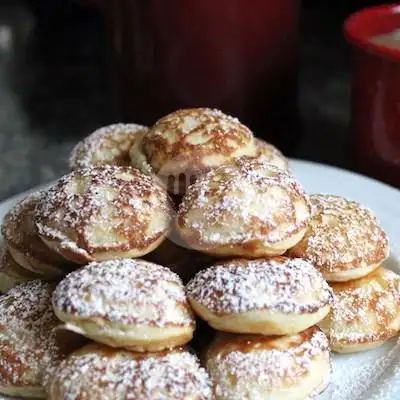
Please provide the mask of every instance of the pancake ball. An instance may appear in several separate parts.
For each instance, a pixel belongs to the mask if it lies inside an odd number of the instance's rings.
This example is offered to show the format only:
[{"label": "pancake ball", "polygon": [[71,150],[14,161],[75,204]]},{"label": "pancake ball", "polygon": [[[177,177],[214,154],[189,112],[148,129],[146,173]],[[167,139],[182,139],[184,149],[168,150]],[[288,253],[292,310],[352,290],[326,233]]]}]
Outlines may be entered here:
[{"label": "pancake ball", "polygon": [[9,252],[18,264],[27,269],[45,278],[51,278],[60,277],[66,274],[70,269],[69,263],[60,255],[56,252],[52,250],[42,241],[37,232],[34,220],[36,209],[44,192],[36,192],[28,196],[24,199],[16,204],[5,216],[2,224],[1,231]]},{"label": "pancake ball", "polygon": [[63,177],[42,196],[36,211],[36,225],[39,235],[46,244],[65,258],[79,264],[90,262],[120,258],[136,258],[151,252],[163,241],[169,232],[173,213],[173,207],[167,193],[156,180],[130,167],[102,166],[73,171]]},{"label": "pancake ball", "polygon": [[134,143],[148,128],[141,125],[130,123],[128,124],[118,123],[99,128],[86,137],[75,146],[72,151],[70,156],[69,163],[71,170],[102,165],[110,165],[127,166],[131,165],[131,161],[129,152]]},{"label": "pancake ball", "polygon": [[252,132],[237,119],[225,114],[218,110],[206,108],[190,108],[176,111],[162,118],[153,125],[148,132],[143,135],[142,140],[136,141],[131,150],[132,165],[147,173],[157,175],[167,185],[168,191],[176,195],[184,194],[188,185],[194,181],[197,176],[205,171],[228,163],[232,160],[245,156],[254,156],[258,153]]},{"label": "pancake ball", "polygon": [[331,360],[327,337],[317,327],[313,327],[300,333],[286,336],[237,335],[222,333],[218,336],[205,354],[205,364],[213,382],[215,400],[257,400],[261,399],[276,400],[304,400],[313,398],[325,390],[330,383],[331,369]]},{"label": "pancake ball", "polygon": [[185,295],[183,283],[177,275],[167,268],[141,260],[120,260],[96,262],[71,273],[59,283],[53,295],[53,308],[58,318],[65,322],[65,328],[102,343],[115,347],[122,347],[136,351],[157,351],[186,344],[192,339],[195,326],[195,320]]},{"label": "pancake ball", "polygon": [[57,342],[55,329],[60,323],[54,314],[51,303],[51,295],[54,287],[48,283],[38,280],[16,286],[0,297],[0,393],[11,396],[20,396],[24,398],[45,398],[45,393],[42,385],[46,376],[63,358],[63,354]]},{"label": "pancake ball", "polygon": [[175,224],[178,232],[187,246],[217,257],[235,257],[258,258],[283,254],[301,240],[306,231],[311,215],[311,204],[308,197],[302,188],[289,173],[271,164],[254,161],[243,160],[231,165],[212,170],[198,178],[196,182],[188,188],[177,213]]},{"label": "pancake ball", "polygon": [[321,321],[329,313],[333,298],[332,291],[320,273],[309,263],[300,259],[289,259],[285,257],[280,257],[275,259],[264,259],[252,260],[238,259],[218,263],[211,267],[198,273],[187,285],[187,295],[194,311],[214,328],[219,331],[273,335],[280,335],[296,333],[306,329]]},{"label": "pancake ball", "polygon": [[332,350],[336,352],[345,353],[358,352],[375,348],[399,333],[400,327],[400,276],[392,271],[379,267],[372,273],[360,279],[346,282],[331,283],[335,298],[335,301],[329,314],[319,325],[328,336]]},{"label": "pancake ball", "polygon": [[91,344],[71,354],[54,372],[46,386],[48,399],[53,400],[65,399],[74,400],[86,399],[97,400],[123,400],[127,399],[144,400],[181,400],[212,400],[210,377],[200,365],[196,356],[183,349],[176,349],[169,352],[147,353],[135,353],[120,349],[114,349],[98,344]]},{"label": "pancake ball", "polygon": [[390,249],[388,238],[371,211],[356,202],[337,196],[322,194],[310,196],[313,207],[313,215],[306,233],[302,240],[289,252],[292,256],[304,258],[312,263],[324,276],[329,281],[348,281],[360,278],[373,271],[388,257]]}]

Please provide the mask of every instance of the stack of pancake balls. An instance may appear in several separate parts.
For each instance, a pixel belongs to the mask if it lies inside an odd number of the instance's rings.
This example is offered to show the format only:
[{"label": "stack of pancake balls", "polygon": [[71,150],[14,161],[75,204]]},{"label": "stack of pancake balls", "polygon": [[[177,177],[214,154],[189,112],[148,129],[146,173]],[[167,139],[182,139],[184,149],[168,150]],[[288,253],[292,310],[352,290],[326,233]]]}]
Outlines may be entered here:
[{"label": "stack of pancake balls", "polygon": [[287,160],[275,147],[256,138],[250,130],[236,119],[212,108],[182,109],[163,117],[150,128],[134,124],[117,124],[97,129],[74,148],[70,161],[71,171],[48,189],[28,196],[7,213],[1,226],[4,243],[1,259],[0,336],[0,393],[15,397],[75,400],[262,400],[298,400],[315,398],[330,385],[331,351],[346,353],[370,349],[398,334],[400,327],[400,276],[380,266],[389,255],[389,242],[376,217],[359,203],[329,194],[307,194],[291,174]]}]

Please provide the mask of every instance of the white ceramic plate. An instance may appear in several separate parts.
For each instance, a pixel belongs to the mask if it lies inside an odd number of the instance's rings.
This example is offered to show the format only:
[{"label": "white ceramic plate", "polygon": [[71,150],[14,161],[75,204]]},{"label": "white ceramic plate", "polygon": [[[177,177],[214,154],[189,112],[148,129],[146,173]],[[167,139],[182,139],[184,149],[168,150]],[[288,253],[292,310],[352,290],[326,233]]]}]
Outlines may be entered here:
[{"label": "white ceramic plate", "polygon": [[[327,193],[340,195],[359,201],[373,210],[380,220],[382,225],[388,234],[392,245],[392,254],[386,266],[400,273],[398,262],[400,258],[400,191],[376,181],[347,171],[314,163],[296,160],[292,160],[291,164],[294,174],[309,193]],[[333,382],[328,390],[320,396],[320,400],[396,400],[400,399],[400,344],[394,339],[376,349],[368,352],[351,355],[333,355]],[[0,220],[14,203],[23,197],[28,193],[24,193],[0,204]]]}]

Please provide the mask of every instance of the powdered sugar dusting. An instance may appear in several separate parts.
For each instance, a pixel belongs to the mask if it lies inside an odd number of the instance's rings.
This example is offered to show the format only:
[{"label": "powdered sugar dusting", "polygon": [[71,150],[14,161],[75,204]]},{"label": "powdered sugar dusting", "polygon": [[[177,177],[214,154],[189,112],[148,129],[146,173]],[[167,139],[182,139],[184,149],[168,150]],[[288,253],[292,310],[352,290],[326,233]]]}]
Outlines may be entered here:
[{"label": "powdered sugar dusting", "polygon": [[235,386],[246,387],[250,393],[252,389],[246,385],[251,385],[256,381],[259,386],[267,388],[280,388],[291,384],[293,380],[307,374],[315,358],[319,356],[324,356],[329,360],[328,340],[322,332],[314,328],[309,328],[312,329],[300,334],[278,338],[251,336],[246,336],[245,352],[242,348],[241,335],[226,340],[226,344],[217,341],[210,349],[207,354],[207,368],[214,382],[214,390],[216,395],[233,400],[242,400],[242,394],[232,389],[232,377],[237,382]]},{"label": "powdered sugar dusting", "polygon": [[105,164],[126,166],[130,165],[130,160],[129,151],[135,141],[143,131],[149,129],[144,126],[131,123],[127,124],[117,123],[96,130],[75,146],[71,153],[69,163],[71,169],[85,168],[97,165]]},{"label": "powdered sugar dusting", "polygon": [[0,341],[0,386],[19,385],[25,385],[40,386],[43,375],[47,369],[55,365],[60,360],[61,355],[56,343],[54,329],[59,323],[52,310],[51,301],[52,286],[42,281],[36,280],[18,286],[10,290],[0,298],[0,326],[1,330]]},{"label": "powdered sugar dusting", "polygon": [[141,260],[131,260],[127,259],[93,263],[68,275],[57,287],[53,296],[53,302],[55,309],[82,318],[100,318],[104,320],[125,324],[151,325],[161,327],[178,325],[194,326],[194,318],[191,312],[185,295],[183,283],[177,275],[167,268]]},{"label": "powdered sugar dusting", "polygon": [[154,242],[169,229],[172,213],[172,204],[165,190],[152,178],[131,167],[104,166],[76,170],[63,177],[44,194],[38,206],[36,216],[36,222],[39,233],[49,240],[57,240],[61,242],[61,247],[71,250],[75,253],[87,254],[89,261],[95,252],[123,250],[128,251],[134,248],[143,248]]},{"label": "powdered sugar dusting", "polygon": [[241,313],[256,310],[268,309],[288,313],[313,312],[331,303],[333,299],[331,290],[321,274],[309,263],[300,259],[288,259],[283,257],[275,260],[261,259],[252,261],[248,260],[234,260],[218,264],[198,273],[187,285],[188,296],[211,311],[218,314],[231,313]]},{"label": "powdered sugar dusting", "polygon": [[184,399],[211,400],[212,396],[210,380],[205,370],[201,368],[196,357],[187,351],[177,350],[166,353],[148,353],[142,356],[122,351],[108,349],[98,346],[90,346],[70,356],[70,357],[61,364],[53,377],[47,390],[57,392],[60,399],[71,400],[95,398],[110,398],[132,400],[173,400]]},{"label": "powdered sugar dusting", "polygon": [[388,339],[396,334],[399,328],[400,310],[400,276],[391,271],[381,268],[364,278],[353,282],[337,284],[332,285],[334,293],[335,299],[329,318],[329,335],[331,343],[335,345],[339,344],[364,343],[375,342]]},{"label": "powdered sugar dusting", "polygon": [[293,254],[307,259],[323,271],[332,272],[382,263],[389,255],[389,243],[387,237],[372,212],[358,203],[336,196],[320,194],[311,196],[314,214],[308,232],[301,242],[292,250]]},{"label": "powdered sugar dusting", "polygon": [[271,164],[246,160],[239,160],[236,164],[218,168],[203,175],[192,185],[188,189],[178,211],[178,226],[185,231],[185,236],[191,236],[205,245],[243,243],[257,239],[272,243],[282,241],[305,227],[310,217],[311,207],[307,196],[304,191],[291,175]]}]

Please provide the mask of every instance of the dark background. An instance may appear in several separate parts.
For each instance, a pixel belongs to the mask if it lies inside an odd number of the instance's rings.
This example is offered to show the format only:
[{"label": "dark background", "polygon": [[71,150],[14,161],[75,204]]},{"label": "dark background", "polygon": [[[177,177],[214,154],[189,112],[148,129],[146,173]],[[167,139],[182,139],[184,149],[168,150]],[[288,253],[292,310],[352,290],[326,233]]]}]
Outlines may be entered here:
[{"label": "dark background", "polygon": [[[115,122],[109,86],[109,56],[105,31],[101,16],[95,9],[80,6],[72,0],[0,0],[0,200],[44,182],[55,178],[67,170],[67,158],[70,150],[77,140],[101,125]],[[349,120],[349,82],[350,50],[342,37],[342,25],[345,17],[355,10],[378,2],[364,1],[350,1],[345,4],[327,0],[321,1],[308,0],[304,2],[301,21],[300,110],[305,133],[295,153],[297,157],[351,168],[348,128]]]}]

